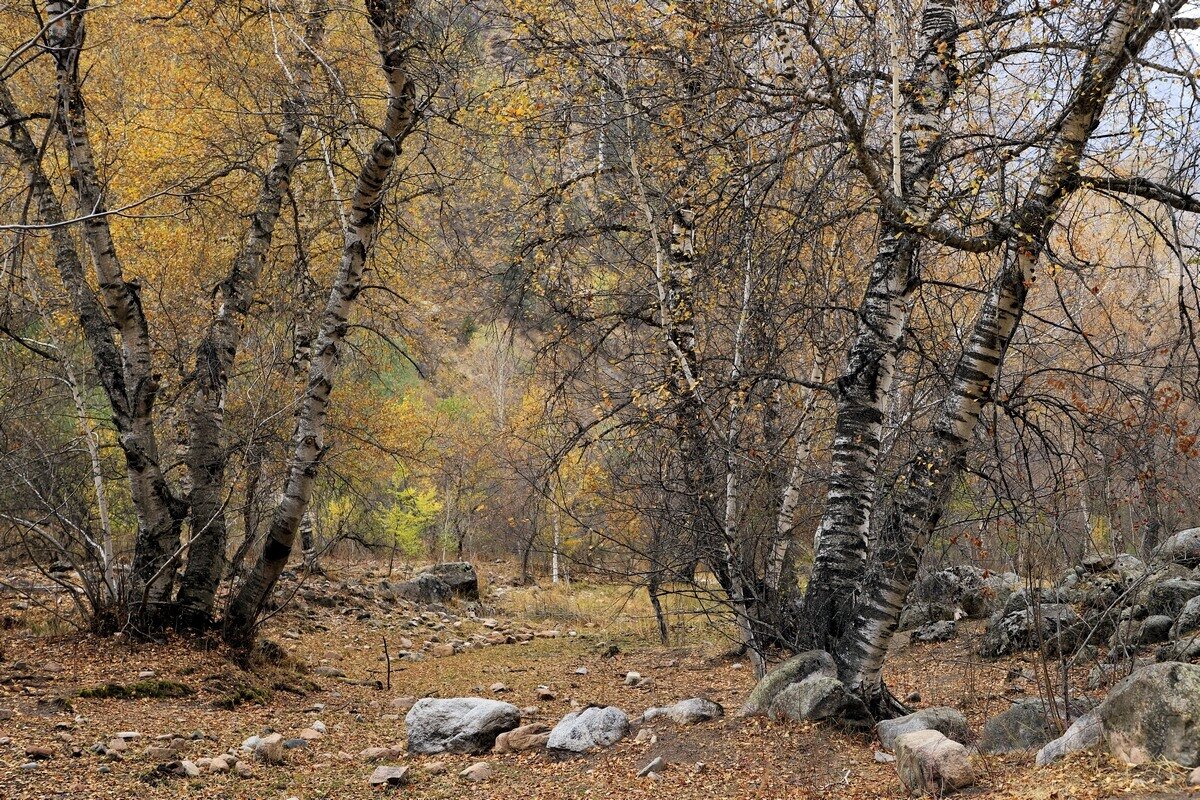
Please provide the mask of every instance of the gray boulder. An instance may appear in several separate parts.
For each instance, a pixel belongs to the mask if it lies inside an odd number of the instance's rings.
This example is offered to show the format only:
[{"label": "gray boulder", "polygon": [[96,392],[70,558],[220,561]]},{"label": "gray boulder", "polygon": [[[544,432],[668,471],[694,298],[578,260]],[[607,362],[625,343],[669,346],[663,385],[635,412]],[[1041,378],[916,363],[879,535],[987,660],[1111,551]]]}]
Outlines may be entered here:
[{"label": "gray boulder", "polygon": [[470,562],[450,562],[431,566],[421,570],[417,576],[428,575],[439,580],[446,585],[454,596],[467,600],[479,600],[479,589],[477,572]]},{"label": "gray boulder", "polygon": [[[1142,621],[1138,630],[1135,641],[1138,646],[1142,646],[1161,643],[1171,638],[1173,621],[1169,616],[1161,615],[1152,615]],[[1196,608],[1200,612],[1200,604]]]},{"label": "gray boulder", "polygon": [[739,716],[766,714],[774,698],[789,685],[800,682],[814,674],[836,677],[837,671],[836,666],[831,656],[826,651],[814,650],[801,653],[780,664],[759,681],[740,710]]},{"label": "gray boulder", "polygon": [[1186,767],[1200,767],[1200,665],[1168,662],[1144,667],[1117,684],[1096,711],[1104,727],[1104,738],[1112,755],[1130,764],[1143,764],[1162,759],[1172,761]]},{"label": "gray boulder", "polygon": [[1173,618],[1179,615],[1188,601],[1200,595],[1200,580],[1179,577],[1163,580],[1151,586],[1147,594],[1146,605],[1150,615],[1165,615]]},{"label": "gray boulder", "polygon": [[876,726],[876,732],[884,749],[893,751],[897,736],[921,730],[936,730],[948,738],[966,745],[970,738],[969,726],[965,717],[956,709],[945,707],[931,707],[894,719],[880,721]]},{"label": "gray boulder", "polygon": [[643,720],[648,722],[658,718],[666,718],[677,724],[688,725],[720,718],[724,715],[724,708],[719,704],[706,699],[697,697],[683,700],[669,706],[649,708],[643,715]]},{"label": "gray boulder", "polygon": [[1077,751],[1091,749],[1100,744],[1103,739],[1103,726],[1098,714],[1094,712],[1078,717],[1061,736],[1048,743],[1039,750],[1036,756],[1036,763],[1040,766],[1045,766],[1054,762],[1069,754]]},{"label": "gray boulder", "polygon": [[1168,638],[1176,638],[1200,631],[1200,595],[1190,599],[1185,603],[1179,614],[1170,627],[1167,635],[1156,641],[1164,641]]},{"label": "gray boulder", "polygon": [[1191,568],[1200,567],[1200,528],[1193,528],[1177,532],[1159,545],[1154,551],[1154,555],[1160,560]]},{"label": "gray boulder", "polygon": [[482,754],[491,750],[498,735],[516,728],[520,725],[520,711],[515,705],[499,701],[474,697],[445,699],[425,698],[416,702],[405,717],[409,752],[420,754],[448,752],[455,753]]},{"label": "gray boulder", "polygon": [[911,638],[913,642],[928,643],[947,641],[955,637],[957,630],[957,625],[952,619],[946,621],[934,622],[923,625],[913,631]]},{"label": "gray boulder", "polygon": [[447,602],[452,598],[453,593],[449,585],[433,575],[425,574],[419,574],[412,580],[397,584],[391,588],[396,597],[425,605],[439,605]]},{"label": "gray boulder", "polygon": [[1013,573],[991,573],[973,565],[957,565],[930,574],[920,581],[914,592],[914,599],[919,602],[934,602],[960,608],[970,618],[985,618],[1001,608],[1012,594],[1020,588],[1020,578]]},{"label": "gray boulder", "polygon": [[816,672],[798,683],[791,683],[775,696],[768,709],[768,716],[772,719],[788,719],[796,721],[816,721],[835,719],[853,727],[866,727],[870,721],[870,714],[862,700],[852,693],[837,678]]},{"label": "gray boulder", "polygon": [[956,606],[934,601],[917,601],[906,606],[901,615],[898,625],[898,630],[903,631],[913,630],[933,623],[945,621],[953,621],[958,614]]},{"label": "gray boulder", "polygon": [[[1046,700],[1033,698],[1018,702],[1006,711],[988,720],[983,727],[979,744],[979,751],[990,754],[997,754],[1038,749],[1059,737],[1059,730]],[[1059,713],[1065,710],[1072,719],[1090,710],[1084,701],[1073,701],[1066,710],[1059,700]]]},{"label": "gray boulder", "polygon": [[627,715],[617,707],[590,707],[578,712],[568,713],[551,731],[546,745],[548,749],[562,753],[583,753],[598,747],[609,747],[628,735],[630,724]]},{"label": "gray boulder", "polygon": [[1076,645],[1085,632],[1083,621],[1073,607],[1064,603],[1042,605],[1038,609],[1024,608],[1008,613],[998,612],[990,618],[980,644],[980,656],[991,658],[1036,648],[1043,642],[1048,644],[1051,652],[1068,652]]}]

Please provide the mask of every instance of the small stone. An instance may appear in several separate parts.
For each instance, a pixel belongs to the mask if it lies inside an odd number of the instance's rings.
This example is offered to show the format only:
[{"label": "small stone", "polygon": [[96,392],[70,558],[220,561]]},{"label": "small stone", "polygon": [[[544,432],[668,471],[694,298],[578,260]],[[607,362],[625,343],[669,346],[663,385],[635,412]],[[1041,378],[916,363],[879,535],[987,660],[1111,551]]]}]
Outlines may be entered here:
[{"label": "small stone", "polygon": [[637,777],[645,777],[649,775],[663,772],[666,767],[666,761],[660,756],[655,758],[645,766],[637,773]]},{"label": "small stone", "polygon": [[323,734],[314,728],[306,728],[299,733],[299,738],[306,741],[315,741],[323,738]]},{"label": "small stone", "polygon": [[408,712],[416,702],[417,698],[410,696],[393,698],[389,703],[390,707],[400,712]]},{"label": "small stone", "polygon": [[271,764],[277,764],[282,763],[284,756],[284,741],[282,735],[278,733],[273,733],[260,739],[253,749],[254,754],[260,761]]},{"label": "small stone", "polygon": [[144,751],[144,755],[149,759],[155,761],[169,761],[174,759],[178,752],[173,747],[151,746]]},{"label": "small stone", "polygon": [[537,695],[539,701],[552,701],[556,699],[555,693],[546,687],[539,687]]},{"label": "small stone", "polygon": [[429,775],[439,775],[447,773],[447,765],[441,761],[431,761],[424,765],[424,772]]},{"label": "small stone", "polygon": [[490,778],[493,772],[492,767],[486,762],[478,762],[467,767],[459,773],[459,777],[474,782],[481,782]]},{"label": "small stone", "polygon": [[25,756],[33,761],[49,760],[54,757],[53,751],[45,747],[32,746],[34,747],[27,747],[24,752]]},{"label": "small stone", "polygon": [[501,682],[494,682],[490,687],[490,691],[494,693],[504,693],[509,691],[507,686]]},{"label": "small stone", "polygon": [[447,643],[443,643],[441,644],[436,644],[430,649],[430,653],[436,658],[449,657],[455,654],[454,645]]},{"label": "small stone", "polygon": [[231,759],[227,756],[217,756],[212,759],[208,765],[207,769],[212,774],[224,774],[229,772],[231,768]]},{"label": "small stone", "polygon": [[626,673],[624,680],[624,684],[627,686],[635,686],[642,680],[642,676],[637,671],[631,671]]},{"label": "small stone", "polygon": [[369,785],[376,787],[399,787],[408,782],[409,766],[377,766],[369,778]]},{"label": "small stone", "polygon": [[184,760],[179,763],[179,771],[182,776],[189,778],[195,778],[201,776],[201,770],[198,765],[189,760]]},{"label": "small stone", "polygon": [[378,747],[367,747],[359,753],[359,758],[368,763],[381,760],[387,756],[389,752],[388,748]]},{"label": "small stone", "polygon": [[250,777],[253,773],[253,769],[250,763],[241,760],[237,760],[234,765],[233,768],[234,773],[240,777]]},{"label": "small stone", "polygon": [[107,743],[106,748],[108,752],[120,753],[126,751],[129,747],[128,742],[124,739],[118,738],[114,738]]},{"label": "small stone", "polygon": [[282,745],[285,750],[300,749],[307,748],[309,745],[309,740],[301,737],[284,740]]},{"label": "small stone", "polygon": [[731,665],[731,669],[736,670],[741,670],[745,667],[741,662],[736,662]]},{"label": "small stone", "polygon": [[655,733],[652,728],[643,727],[639,729],[633,741],[638,744],[653,744],[657,742],[657,738]]},{"label": "small stone", "polygon": [[38,769],[38,762],[28,762],[21,765],[19,768],[25,771],[32,771]]},{"label": "small stone", "polygon": [[156,678],[156,674],[154,670],[146,669],[138,672],[137,677],[142,680]]},{"label": "small stone", "polygon": [[580,666],[574,670],[574,674],[579,675],[588,675],[588,668]]},{"label": "small stone", "polygon": [[309,727],[313,730],[323,735],[327,732],[327,728],[325,724],[321,721],[316,721]]},{"label": "small stone", "polygon": [[895,756],[885,752],[876,750],[874,753],[874,760],[878,763],[892,763],[896,760]]}]

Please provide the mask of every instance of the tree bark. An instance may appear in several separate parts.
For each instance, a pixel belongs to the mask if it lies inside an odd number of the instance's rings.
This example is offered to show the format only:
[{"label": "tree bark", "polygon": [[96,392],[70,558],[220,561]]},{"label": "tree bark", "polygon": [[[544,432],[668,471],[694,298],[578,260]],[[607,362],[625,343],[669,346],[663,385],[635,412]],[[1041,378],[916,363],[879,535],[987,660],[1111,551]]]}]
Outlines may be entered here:
[{"label": "tree bark", "polygon": [[[832,466],[824,512],[816,533],[813,569],[805,596],[801,635],[803,645],[827,650],[840,633],[848,603],[866,567],[885,410],[918,279],[918,237],[902,227],[905,222],[882,210],[880,217],[880,241],[858,315],[858,326],[848,354],[846,366],[837,383],[837,409],[831,456]],[[899,143],[899,183],[894,188],[915,217],[927,216],[931,178],[939,164],[944,116],[956,84],[955,41],[958,26],[956,0],[929,0],[925,5],[913,68],[904,86]]]},{"label": "tree bark", "polygon": [[273,164],[264,177],[245,239],[226,277],[217,285],[218,306],[196,350],[194,369],[188,377],[190,391],[186,407],[189,439],[186,458],[192,487],[188,495],[190,510],[190,535],[187,564],[177,597],[178,624],[184,628],[204,628],[210,624],[217,589],[225,570],[227,539],[226,509],[228,493],[226,482],[229,453],[225,439],[225,410],[227,390],[244,327],[298,159],[312,84],[314,53],[323,37],[327,4],[324,0],[314,0],[309,11],[293,79],[293,92],[284,101]]},{"label": "tree bark", "polygon": [[1023,312],[1027,295],[1035,276],[1035,268],[1084,151],[1118,78],[1174,9],[1152,6],[1148,0],[1123,2],[1112,15],[1044,157],[1036,180],[1013,218],[1013,234],[1008,243],[1000,272],[975,322],[927,442],[907,464],[894,490],[870,569],[861,586],[850,623],[835,652],[840,678],[879,712],[886,712],[892,704],[881,677],[886,653],[925,548],[941,518],[951,492],[963,473],[966,451]]},{"label": "tree bark", "polygon": [[274,514],[264,547],[253,569],[231,603],[225,626],[226,640],[241,647],[251,643],[259,614],[290,556],[300,521],[310,502],[319,463],[325,451],[325,422],[338,364],[339,351],[349,329],[349,315],[361,290],[363,271],[381,212],[384,187],[402,144],[416,122],[415,87],[407,72],[405,39],[409,5],[406,0],[367,0],[367,10],[380,50],[388,86],[388,105],[379,136],[358,175],[341,262],[322,316],[295,431],[283,497]]}]

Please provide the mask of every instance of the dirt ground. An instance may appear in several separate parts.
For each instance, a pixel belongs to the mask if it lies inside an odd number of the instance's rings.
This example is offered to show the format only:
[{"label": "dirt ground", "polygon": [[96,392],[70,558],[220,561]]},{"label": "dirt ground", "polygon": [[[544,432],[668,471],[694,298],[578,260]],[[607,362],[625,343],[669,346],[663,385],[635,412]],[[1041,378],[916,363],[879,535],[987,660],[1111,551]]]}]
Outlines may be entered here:
[{"label": "dirt ground", "polygon": [[[351,609],[336,597],[331,608],[286,611],[269,622],[264,633],[290,653],[284,663],[242,670],[220,648],[199,640],[137,645],[118,638],[34,632],[9,610],[16,624],[0,633],[0,775],[0,798],[339,798],[663,798],[699,800],[718,798],[897,798],[905,796],[892,765],[874,760],[878,744],[870,734],[852,734],[827,726],[738,718],[735,712],[754,682],[748,664],[723,652],[728,643],[712,631],[692,627],[678,647],[662,647],[648,638],[649,626],[631,624],[627,603],[564,608],[555,598],[531,602],[527,589],[512,590],[499,600],[491,594],[478,614],[494,617],[500,630],[558,631],[558,636],[467,650],[452,656],[393,662],[390,691],[382,642],[395,654],[404,636],[415,641],[492,632],[460,608],[461,624],[438,631],[411,623],[412,612]],[[722,720],[681,728],[660,720],[651,724],[657,741],[636,743],[633,736],[604,751],[561,761],[544,754],[469,756],[399,756],[386,763],[411,765],[409,785],[395,790],[371,790],[367,780],[374,767],[359,755],[364,748],[404,744],[403,716],[391,703],[395,697],[496,696],[522,707],[537,706],[533,719],[552,724],[576,704],[617,705],[634,718],[649,707],[699,695],[722,703],[729,713]],[[1034,659],[983,662],[972,653],[979,627],[969,627],[952,642],[917,646],[898,642],[888,680],[899,697],[918,692],[917,706],[952,705],[966,712],[974,729],[1014,701],[1038,693]],[[1098,755],[1078,756],[1041,770],[1025,756],[980,757],[982,781],[961,796],[1034,799],[1192,797],[1183,771],[1164,767],[1127,768]],[[162,759],[143,753],[156,737],[183,737],[182,758],[214,756],[269,728],[292,737],[319,719],[328,728],[324,738],[289,753],[284,765],[254,764],[251,776],[166,777],[154,771]],[[133,685],[146,670],[195,692],[180,698],[87,698],[78,692],[109,683]],[[121,730],[143,733],[118,761],[90,750]],[[466,783],[456,773],[480,759],[492,765],[495,774],[484,783]],[[659,779],[637,778],[635,773],[657,755],[670,763]],[[631,669],[654,679],[650,688],[625,686],[622,676]],[[29,770],[29,753],[40,748],[45,759]],[[539,702],[538,689],[548,686],[556,699]],[[446,765],[444,774],[428,774],[432,761]],[[497,681],[508,689],[493,695]]]}]

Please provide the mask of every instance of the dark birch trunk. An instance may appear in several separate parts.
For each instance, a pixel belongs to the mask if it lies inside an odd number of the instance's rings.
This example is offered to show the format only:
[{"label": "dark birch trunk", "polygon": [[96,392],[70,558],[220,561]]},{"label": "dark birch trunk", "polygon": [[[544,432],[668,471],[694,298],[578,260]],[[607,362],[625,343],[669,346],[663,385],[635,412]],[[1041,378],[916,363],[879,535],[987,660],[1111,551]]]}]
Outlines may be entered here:
[{"label": "dark birch trunk", "polygon": [[[903,229],[900,222],[885,211],[880,216],[880,240],[845,368],[837,382],[837,411],[831,456],[832,464],[825,509],[816,534],[813,570],[805,595],[801,637],[804,646],[828,649],[840,633],[848,603],[865,570],[886,404],[918,280],[917,237]],[[893,189],[916,217],[928,216],[929,183],[939,163],[943,117],[956,84],[955,39],[957,28],[957,0],[928,0],[922,16],[921,35],[899,111],[898,179]]]},{"label": "dark birch trunk", "polygon": [[217,308],[196,351],[194,368],[188,378],[190,391],[186,408],[189,438],[186,458],[192,486],[188,496],[190,508],[190,536],[187,565],[177,597],[178,624],[185,628],[204,628],[210,624],[216,592],[225,570],[227,541],[227,473],[229,454],[225,438],[225,407],[227,390],[245,323],[273,238],[273,234],[298,160],[312,82],[313,55],[323,36],[327,6],[324,0],[315,0],[308,15],[294,78],[293,94],[285,99],[273,164],[265,175],[246,236],[226,278],[217,286]]},{"label": "dark birch trunk", "polygon": [[881,676],[886,653],[927,544],[940,521],[950,495],[963,472],[967,448],[985,406],[990,402],[994,382],[1022,315],[1027,294],[1033,282],[1036,264],[1081,160],[1081,156],[1120,75],[1177,7],[1154,7],[1146,0],[1121,3],[1112,15],[1043,160],[1038,178],[1014,217],[1014,233],[1007,246],[1002,267],[977,318],[927,442],[909,462],[893,492],[870,569],[861,586],[850,624],[835,650],[841,679],[880,715],[896,710]]},{"label": "dark birch trunk", "polygon": [[263,550],[247,579],[231,602],[224,632],[229,642],[242,647],[251,642],[258,617],[291,553],[300,522],[309,505],[319,464],[324,452],[325,421],[338,364],[339,351],[349,329],[349,316],[362,286],[363,271],[381,211],[384,187],[403,141],[416,122],[415,88],[407,72],[405,38],[409,4],[403,1],[367,0],[367,10],[380,50],[388,86],[388,105],[378,138],[360,172],[354,192],[341,263],[322,316],[309,367],[308,381],[301,403],[283,497],[274,514]]},{"label": "dark birch trunk", "polygon": [[[110,231],[103,189],[100,183],[88,133],[85,104],[79,80],[79,59],[86,33],[86,1],[45,3],[48,22],[44,36],[45,47],[55,60],[57,85],[56,122],[64,140],[71,169],[71,182],[78,199],[83,237],[90,251],[106,319],[97,318],[83,294],[91,295],[76,254],[73,259],[65,249],[75,250],[69,242],[55,245],[59,255],[67,261],[58,266],[86,329],[109,320],[119,335],[119,355],[114,359],[112,334],[95,332],[86,337],[113,409],[119,440],[125,459],[138,526],[130,589],[130,603],[135,623],[144,628],[158,628],[170,603],[185,506],[171,488],[162,472],[154,414],[160,377],[154,370],[148,324],[142,308],[137,281],[126,281]],[[37,193],[44,214],[62,213],[47,182]]]}]

